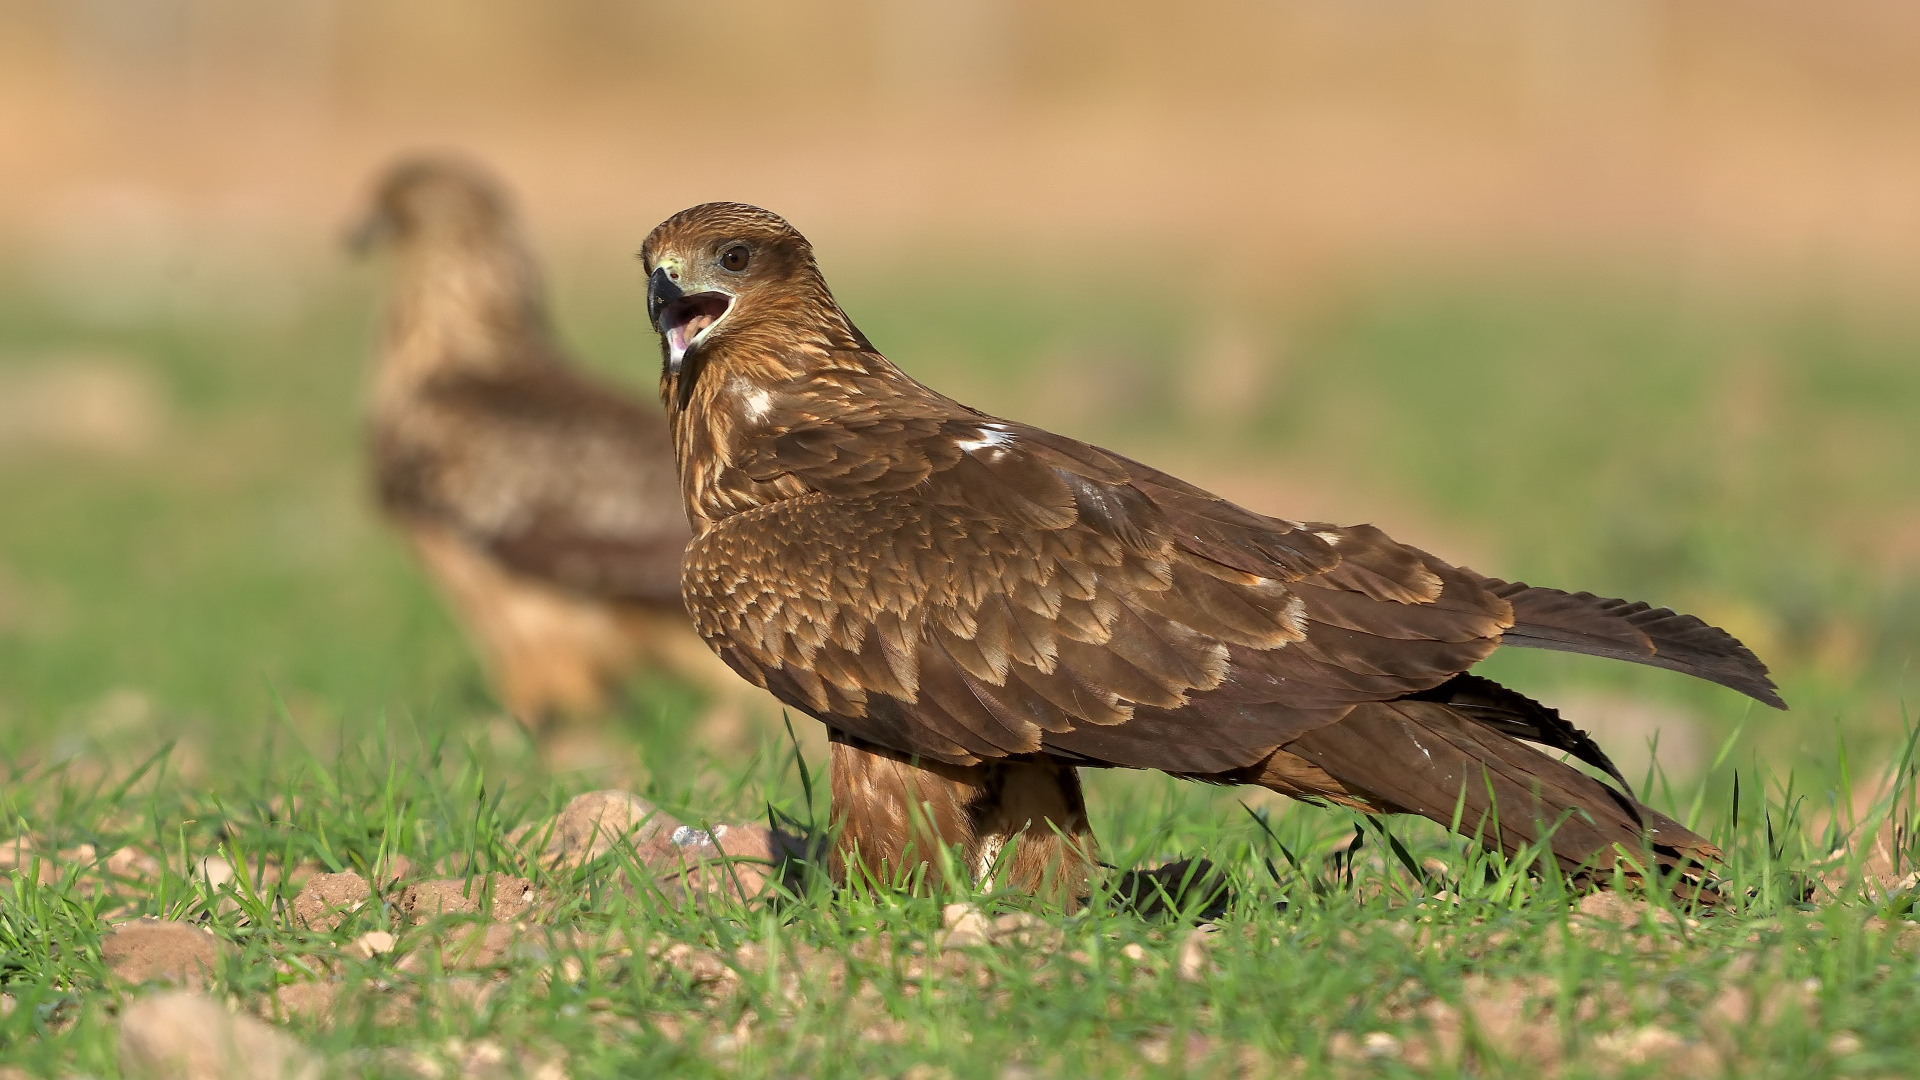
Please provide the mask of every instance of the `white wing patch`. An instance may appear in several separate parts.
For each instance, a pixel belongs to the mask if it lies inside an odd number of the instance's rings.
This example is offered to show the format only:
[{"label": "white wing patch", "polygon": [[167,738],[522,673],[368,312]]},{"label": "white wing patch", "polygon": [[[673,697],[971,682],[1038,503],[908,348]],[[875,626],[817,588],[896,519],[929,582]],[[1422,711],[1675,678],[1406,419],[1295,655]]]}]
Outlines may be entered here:
[{"label": "white wing patch", "polygon": [[750,420],[758,422],[765,419],[771,412],[772,399],[770,391],[763,387],[756,386],[746,379],[736,378],[730,383],[729,388],[740,400],[742,412]]},{"label": "white wing patch", "polygon": [[973,440],[955,439],[956,446],[964,452],[971,453],[987,449],[1004,448],[1013,442],[1013,435],[1006,429],[997,425],[984,425],[979,429],[978,438]]}]

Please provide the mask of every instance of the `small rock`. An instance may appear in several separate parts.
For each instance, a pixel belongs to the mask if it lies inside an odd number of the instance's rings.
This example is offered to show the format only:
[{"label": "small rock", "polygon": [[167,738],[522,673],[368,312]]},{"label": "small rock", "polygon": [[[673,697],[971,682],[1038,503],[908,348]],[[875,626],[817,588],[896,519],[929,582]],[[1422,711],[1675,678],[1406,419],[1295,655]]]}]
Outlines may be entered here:
[{"label": "small rock", "polygon": [[623,844],[639,849],[669,846],[669,838],[682,825],[645,799],[625,791],[609,790],[583,794],[572,799],[548,827],[531,831],[531,839],[544,839],[543,859],[550,868],[573,868],[595,860]]},{"label": "small rock", "polygon": [[361,907],[372,895],[371,887],[365,879],[353,872],[315,874],[309,878],[293,902],[292,909],[298,926],[319,930],[331,930],[337,928],[354,911]]},{"label": "small rock", "polygon": [[162,866],[158,859],[134,847],[122,847],[110,854],[106,860],[105,867],[109,874],[124,878],[145,879],[157,876]]},{"label": "small rock", "polygon": [[1148,955],[1145,949],[1136,942],[1130,942],[1121,949],[1121,955],[1135,963],[1144,963]]},{"label": "small rock", "polygon": [[170,982],[190,987],[203,987],[218,965],[218,958],[224,950],[222,943],[207,930],[185,923],[144,918],[117,927],[101,941],[102,958],[117,977],[131,983]]},{"label": "small rock", "polygon": [[793,839],[758,825],[716,825],[708,829],[683,824],[638,795],[610,789],[575,797],[552,822],[517,833],[519,840],[543,843],[542,861],[554,869],[575,868],[626,847],[635,863],[656,875],[655,885],[671,895],[677,891],[703,897],[725,894],[746,902],[760,897],[776,868],[798,844]]},{"label": "small rock", "polygon": [[744,903],[760,899],[782,863],[797,853],[800,841],[762,825],[716,825],[709,830],[682,825],[668,834],[664,845],[656,843],[639,846],[635,853],[644,864],[659,871],[659,885],[671,894],[676,888],[697,896],[726,896]]},{"label": "small rock", "polygon": [[415,882],[402,891],[396,906],[401,917],[409,923],[416,923],[447,914],[488,914],[496,922],[510,922],[524,918],[532,911],[538,899],[537,891],[530,881],[500,873],[495,873],[484,877],[437,879]]},{"label": "small rock", "polygon": [[224,858],[219,856],[208,856],[195,863],[193,878],[205,880],[212,890],[217,891],[223,886],[234,881],[236,876],[235,868]]},{"label": "small rock", "polygon": [[1040,918],[1026,912],[1016,912],[1001,915],[994,919],[989,936],[991,941],[998,946],[1010,944],[1030,948],[1058,935]]},{"label": "small rock", "polygon": [[1372,1031],[1363,1035],[1360,1040],[1360,1054],[1368,1059],[1396,1059],[1400,1057],[1402,1047],[1401,1040],[1392,1034],[1382,1031]]},{"label": "small rock", "polygon": [[1194,928],[1185,935],[1179,949],[1175,966],[1177,975],[1182,981],[1193,982],[1203,981],[1210,971],[1209,938],[1218,928],[1212,924],[1206,923]]},{"label": "small rock", "polygon": [[681,942],[673,944],[653,954],[654,961],[683,975],[695,986],[730,983],[738,980],[739,974],[719,954]]},{"label": "small rock", "polygon": [[375,956],[393,952],[398,942],[392,933],[384,931],[372,931],[362,935],[354,941],[351,947],[352,952],[364,959],[371,959]]},{"label": "small rock", "polygon": [[954,903],[945,906],[942,910],[944,933],[936,940],[941,948],[963,948],[984,946],[989,944],[992,925],[983,913],[971,904]]},{"label": "small rock", "polygon": [[1577,912],[1584,917],[1628,927],[1639,926],[1649,917],[1659,926],[1669,928],[1677,926],[1679,920],[1673,913],[1640,900],[1633,900],[1612,891],[1596,891],[1582,896],[1577,905]]},{"label": "small rock", "polygon": [[190,992],[174,991],[142,999],[127,1010],[121,1022],[118,1051],[122,1071],[130,1076],[163,1080],[316,1080],[322,1074],[319,1062],[297,1041],[257,1019],[233,1014],[211,999]]},{"label": "small rock", "polygon": [[1864,1043],[1856,1033],[1845,1030],[1834,1033],[1827,1041],[1827,1052],[1834,1057],[1843,1057],[1858,1053],[1864,1048]]}]

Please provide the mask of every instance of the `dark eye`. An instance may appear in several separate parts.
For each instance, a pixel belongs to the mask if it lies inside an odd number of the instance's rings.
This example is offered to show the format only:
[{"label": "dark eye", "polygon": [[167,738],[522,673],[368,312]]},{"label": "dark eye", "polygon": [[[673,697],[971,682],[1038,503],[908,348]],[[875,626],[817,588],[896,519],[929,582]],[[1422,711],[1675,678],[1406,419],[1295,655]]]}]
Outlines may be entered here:
[{"label": "dark eye", "polygon": [[737,273],[745,270],[749,264],[750,251],[746,245],[740,244],[729,248],[722,255],[720,259],[721,266],[728,271]]}]

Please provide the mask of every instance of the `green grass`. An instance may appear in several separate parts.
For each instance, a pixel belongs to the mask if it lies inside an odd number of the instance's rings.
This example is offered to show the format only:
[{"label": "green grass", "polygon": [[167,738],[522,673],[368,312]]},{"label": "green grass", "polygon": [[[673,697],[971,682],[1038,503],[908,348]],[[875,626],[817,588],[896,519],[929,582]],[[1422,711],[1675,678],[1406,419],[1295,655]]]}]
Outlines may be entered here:
[{"label": "green grass", "polygon": [[[1585,686],[1662,702],[1694,718],[1714,762],[1700,776],[1648,777],[1647,795],[1726,845],[1732,902],[1717,915],[1655,914],[1619,933],[1575,914],[1559,880],[1475,855],[1425,823],[1388,822],[1424,883],[1371,826],[1351,861],[1335,856],[1355,817],[1130,773],[1093,776],[1089,796],[1106,860],[1121,868],[1205,855],[1224,869],[1236,891],[1198,982],[1177,973],[1192,922],[1117,911],[1102,893],[1072,915],[1004,895],[829,894],[816,878],[772,906],[691,905],[617,888],[618,861],[555,874],[528,863],[512,835],[612,776],[686,821],[825,820],[790,746],[769,734],[753,754],[717,752],[702,739],[698,694],[658,680],[637,685],[613,725],[646,769],[549,776],[502,726],[458,633],[398,546],[367,514],[356,461],[358,378],[373,323],[363,281],[320,287],[308,305],[270,319],[228,318],[204,305],[106,327],[60,312],[24,284],[0,290],[0,375],[82,349],[150,375],[169,413],[160,438],[132,457],[0,447],[0,839],[27,834],[45,851],[140,849],[163,866],[145,881],[113,885],[75,856],[16,871],[0,894],[0,1058],[37,1075],[118,1076],[115,1023],[128,993],[109,979],[97,945],[109,924],[139,913],[200,920],[231,946],[213,988],[247,1010],[320,972],[339,985],[336,1012],[285,1021],[344,1075],[400,1074],[394,1051],[446,1052],[448,1039],[488,1039],[538,1055],[564,1048],[572,1076],[623,1076],[1412,1075],[1899,1075],[1920,1038],[1920,935],[1906,900],[1846,883],[1890,812],[1906,732],[1905,679],[1920,633],[1915,463],[1920,461],[1920,324],[1807,300],[1765,309],[1568,276],[1382,281],[1282,313],[1253,306],[1239,314],[1275,371],[1251,401],[1205,408],[1204,317],[1126,287],[1074,292],[988,274],[934,279],[872,271],[841,286],[861,327],[909,369],[988,408],[1042,420],[1148,460],[1172,452],[1366,492],[1477,543],[1491,573],[1689,606],[1746,634],[1775,666],[1795,712],[1779,716],[1671,675],[1545,654],[1495,657],[1496,674],[1534,692]],[[396,929],[405,954],[450,927],[401,928],[391,907],[369,904],[332,933],[296,928],[284,908],[304,873],[368,867],[396,853],[432,874],[530,873],[560,943],[488,972],[414,972],[346,951],[367,930]],[[562,290],[560,313],[583,353],[642,388],[655,362],[635,297],[588,282]],[[1037,915],[1043,929],[990,950],[940,951],[941,904],[957,899]],[[713,952],[736,974],[707,984],[651,954],[669,942]],[[214,890],[190,868],[216,854],[246,868],[245,880]],[[1097,386],[1099,409],[1074,409],[1049,364]],[[1824,874],[1840,892],[1800,903],[1796,884]],[[486,984],[480,1005],[445,998]],[[1517,987],[1536,1003],[1500,1012]],[[1366,1058],[1391,1035],[1402,1053]]]}]

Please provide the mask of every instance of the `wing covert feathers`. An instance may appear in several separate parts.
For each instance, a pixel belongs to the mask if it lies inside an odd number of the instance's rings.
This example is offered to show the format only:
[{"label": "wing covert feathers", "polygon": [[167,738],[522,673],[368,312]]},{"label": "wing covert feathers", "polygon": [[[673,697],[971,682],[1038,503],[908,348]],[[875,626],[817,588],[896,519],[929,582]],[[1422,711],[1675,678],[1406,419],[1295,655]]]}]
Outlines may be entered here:
[{"label": "wing covert feathers", "polygon": [[1588,592],[1573,593],[1486,578],[1482,583],[1513,606],[1514,624],[1504,635],[1501,644],[1602,656],[1678,671],[1734,689],[1774,708],[1787,708],[1764,664],[1739,640],[1693,616],[1636,602],[1600,597]]},{"label": "wing covert feathers", "polygon": [[[1439,685],[1490,653],[1509,620],[1508,606],[1469,575],[1367,527],[1307,526],[1261,517],[1137,465],[1032,429],[1005,424],[1010,436],[903,490],[802,494],[721,519],[688,547],[682,587],[699,629],[738,670],[830,725],[881,746],[956,764],[1043,751],[1090,764],[1210,772],[1249,764],[1292,736],[1335,719],[1356,702],[1391,699]],[[890,455],[890,462],[935,460],[929,453]]]}]

